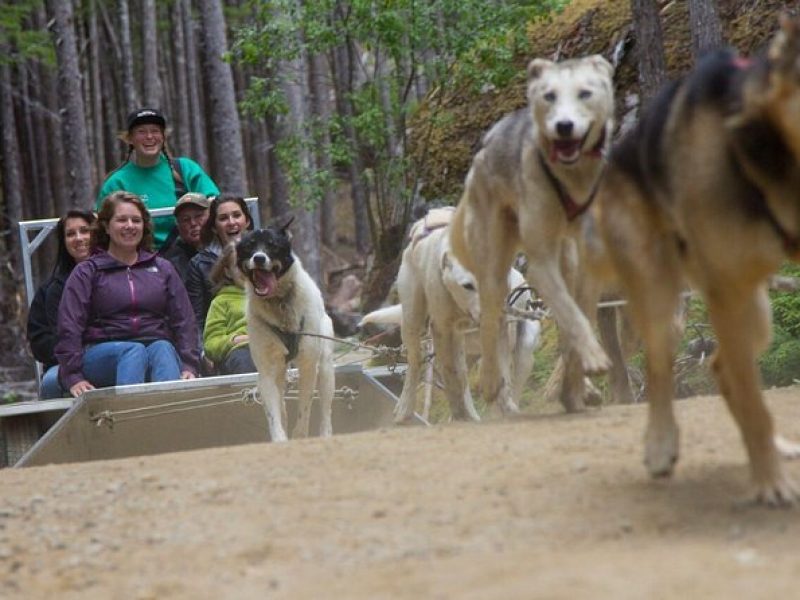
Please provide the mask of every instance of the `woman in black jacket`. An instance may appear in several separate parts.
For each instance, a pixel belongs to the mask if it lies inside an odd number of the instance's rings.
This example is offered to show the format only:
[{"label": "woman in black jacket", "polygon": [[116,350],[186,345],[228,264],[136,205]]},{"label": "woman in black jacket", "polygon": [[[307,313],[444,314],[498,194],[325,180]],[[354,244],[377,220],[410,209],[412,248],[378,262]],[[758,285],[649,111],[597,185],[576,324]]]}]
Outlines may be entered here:
[{"label": "woman in black jacket", "polygon": [[58,245],[57,261],[50,278],[38,288],[29,310],[27,328],[27,338],[34,356],[43,366],[45,370],[42,380],[39,394],[41,399],[69,396],[59,385],[57,360],[53,354],[57,339],[57,323],[58,309],[65,282],[75,265],[88,257],[90,253],[91,229],[96,217],[91,211],[72,209],[59,219],[56,226]]},{"label": "woman in black jacket", "polygon": [[237,242],[246,230],[253,229],[253,221],[245,200],[241,197],[233,195],[223,195],[213,199],[210,206],[208,218],[201,231],[201,240],[204,246],[202,250],[191,259],[186,280],[186,286],[190,301],[194,312],[199,335],[199,345],[202,349],[203,332],[209,307],[214,295],[213,291],[214,285],[210,279],[211,269],[219,258],[225,245]]}]

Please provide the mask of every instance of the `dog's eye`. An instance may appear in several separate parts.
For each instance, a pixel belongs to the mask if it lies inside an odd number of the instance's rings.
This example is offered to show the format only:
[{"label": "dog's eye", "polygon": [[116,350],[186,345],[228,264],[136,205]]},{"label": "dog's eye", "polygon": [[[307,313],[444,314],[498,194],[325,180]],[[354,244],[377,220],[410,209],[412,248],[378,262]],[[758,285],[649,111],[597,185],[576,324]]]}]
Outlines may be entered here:
[{"label": "dog's eye", "polygon": [[465,290],[471,291],[474,291],[475,289],[474,283],[469,282],[462,284],[462,286]]},{"label": "dog's eye", "polygon": [[550,91],[544,94],[543,97],[546,102],[551,103],[555,102],[557,97],[555,92]]},{"label": "dog's eye", "polygon": [[586,100],[588,99],[592,96],[592,92],[589,90],[580,90],[578,94],[578,98],[582,100]]}]

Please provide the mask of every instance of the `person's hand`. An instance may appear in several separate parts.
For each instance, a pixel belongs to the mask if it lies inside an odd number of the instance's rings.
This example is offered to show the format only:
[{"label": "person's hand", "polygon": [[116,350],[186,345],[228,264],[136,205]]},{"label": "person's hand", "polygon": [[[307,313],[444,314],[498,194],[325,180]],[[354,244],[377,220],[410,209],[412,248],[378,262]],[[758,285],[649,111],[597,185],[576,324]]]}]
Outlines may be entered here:
[{"label": "person's hand", "polygon": [[195,379],[195,374],[190,371],[186,370],[182,370],[180,378],[183,380]]},{"label": "person's hand", "polygon": [[70,392],[72,396],[77,398],[82,394],[87,391],[94,390],[95,388],[89,381],[85,380],[81,380],[70,387]]},{"label": "person's hand", "polygon": [[250,342],[249,341],[249,336],[246,334],[241,334],[243,335],[238,335],[234,336],[233,341],[232,339],[234,345],[237,345]]}]

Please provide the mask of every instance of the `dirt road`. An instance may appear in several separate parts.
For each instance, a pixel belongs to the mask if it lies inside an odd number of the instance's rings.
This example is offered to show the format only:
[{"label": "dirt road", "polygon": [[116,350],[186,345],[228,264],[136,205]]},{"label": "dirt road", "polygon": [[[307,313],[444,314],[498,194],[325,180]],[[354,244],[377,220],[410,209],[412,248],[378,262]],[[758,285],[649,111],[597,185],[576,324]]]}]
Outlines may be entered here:
[{"label": "dirt road", "polygon": [[[131,598],[135,599],[218,598],[797,598],[800,581],[800,511],[740,507],[734,501],[745,492],[748,473],[743,450],[730,417],[718,397],[679,401],[683,457],[672,482],[650,482],[641,464],[641,442],[645,413],[644,406],[607,407],[576,416],[546,415],[516,422],[395,429],[276,445],[261,444],[123,460],[0,471],[0,598]],[[800,440],[800,387],[768,393],[782,433]],[[789,463],[790,472],[800,481],[800,463]]]}]

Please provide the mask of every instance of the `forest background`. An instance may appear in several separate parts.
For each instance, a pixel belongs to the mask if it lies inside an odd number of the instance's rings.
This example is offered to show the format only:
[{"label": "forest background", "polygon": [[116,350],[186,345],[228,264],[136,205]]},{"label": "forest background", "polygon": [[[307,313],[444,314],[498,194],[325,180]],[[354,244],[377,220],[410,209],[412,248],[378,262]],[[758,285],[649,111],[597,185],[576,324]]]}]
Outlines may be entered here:
[{"label": "forest background", "polygon": [[[779,10],[797,11],[799,2],[760,0],[274,0],[11,0],[0,4],[0,160],[2,184],[0,207],[0,382],[32,363],[22,342],[27,303],[21,277],[18,221],[59,215],[72,206],[90,207],[105,175],[123,161],[128,150],[118,137],[127,113],[137,106],[155,106],[167,114],[170,153],[195,158],[225,191],[260,198],[261,221],[293,211],[296,250],[326,292],[334,291],[337,276],[355,269],[365,278],[360,308],[370,310],[382,302],[395,275],[406,229],[418,205],[456,202],[480,135],[504,113],[524,105],[524,65],[533,56],[564,58],[599,52],[615,63],[619,125],[623,129],[635,121],[640,106],[665,79],[684,73],[707,46],[728,42],[748,54],[760,50],[775,29]],[[800,302],[795,294],[775,294],[776,339],[762,363],[767,385],[790,384],[800,371]],[[55,253],[51,243],[35,255],[34,268],[37,280],[47,275]],[[702,333],[705,317],[702,304],[693,302],[687,347]],[[688,375],[691,393],[703,392],[710,383],[702,371]]]}]

